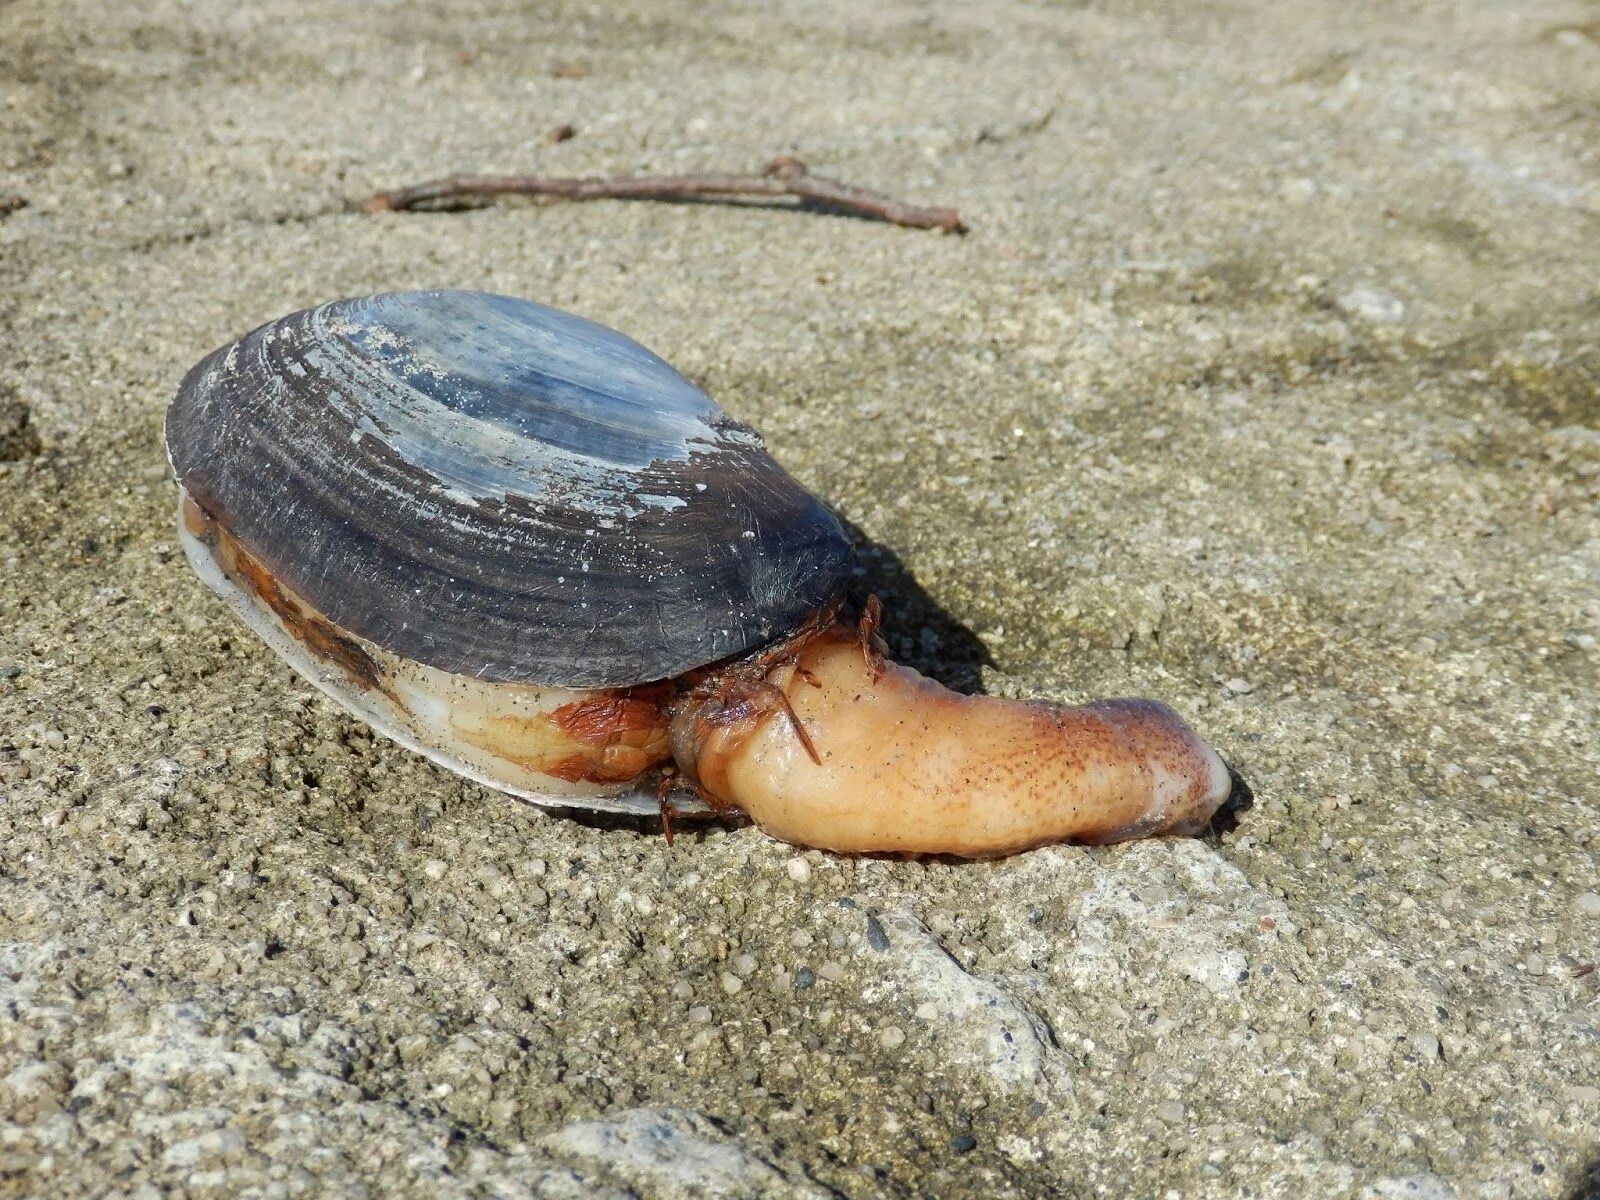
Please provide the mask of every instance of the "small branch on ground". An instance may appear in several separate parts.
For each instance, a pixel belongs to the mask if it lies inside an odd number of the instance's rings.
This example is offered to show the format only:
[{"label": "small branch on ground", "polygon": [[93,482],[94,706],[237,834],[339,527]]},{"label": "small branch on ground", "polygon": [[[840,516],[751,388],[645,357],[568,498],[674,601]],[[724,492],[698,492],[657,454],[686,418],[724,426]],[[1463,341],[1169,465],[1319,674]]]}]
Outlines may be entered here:
[{"label": "small branch on ground", "polygon": [[763,175],[702,175],[639,177],[454,176],[377,193],[363,204],[367,212],[406,211],[426,205],[447,208],[472,198],[505,195],[545,196],[572,200],[633,199],[669,201],[728,200],[750,197],[796,197],[802,207],[818,208],[907,227],[935,229],[958,235],[967,231],[954,208],[912,206],[875,191],[810,173],[803,163],[787,155],[772,159]]}]

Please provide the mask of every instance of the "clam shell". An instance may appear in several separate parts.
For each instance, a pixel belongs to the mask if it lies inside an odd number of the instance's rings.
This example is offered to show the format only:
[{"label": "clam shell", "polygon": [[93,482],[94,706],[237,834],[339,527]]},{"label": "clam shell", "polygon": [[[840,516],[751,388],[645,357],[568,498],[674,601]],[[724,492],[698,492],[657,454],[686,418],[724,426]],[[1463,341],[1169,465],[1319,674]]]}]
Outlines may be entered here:
[{"label": "clam shell", "polygon": [[183,492],[267,571],[343,631],[402,660],[484,681],[607,689],[663,679],[764,644],[789,630],[842,589],[854,564],[850,545],[836,519],[767,454],[761,441],[653,353],[604,326],[526,301],[471,292],[437,291],[342,300],[284,317],[207,356],[184,380],[167,414],[167,450]]}]

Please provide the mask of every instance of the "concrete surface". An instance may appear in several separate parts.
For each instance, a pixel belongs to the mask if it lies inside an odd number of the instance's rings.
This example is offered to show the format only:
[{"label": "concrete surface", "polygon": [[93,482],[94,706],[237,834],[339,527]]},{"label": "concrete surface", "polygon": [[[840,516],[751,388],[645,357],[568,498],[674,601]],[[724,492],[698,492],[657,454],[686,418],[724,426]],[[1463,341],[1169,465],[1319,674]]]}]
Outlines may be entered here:
[{"label": "concrete surface", "polygon": [[[1578,0],[873,5],[397,3],[15,0],[0,4],[0,195],[25,198],[0,224],[0,1195],[1123,1196],[1582,1197],[1600,1187],[1600,822],[1596,728],[1600,570],[1600,9]],[[436,284],[518,293],[605,320],[660,351],[766,434],[775,453],[874,542],[896,643],[924,667],[1010,695],[1156,694],[1213,738],[1254,790],[1254,805],[1212,839],[1047,850],[988,865],[841,859],[784,848],[748,828],[712,828],[668,848],[650,828],[546,814],[449,777],[335,712],[233,622],[176,557],[159,429],[168,394],[200,354],[269,317],[337,295]],[[350,206],[373,189],[453,170],[746,170],[781,152],[916,201],[957,204],[974,230],[965,240],[834,217],[723,206],[598,203],[369,218]]]}]

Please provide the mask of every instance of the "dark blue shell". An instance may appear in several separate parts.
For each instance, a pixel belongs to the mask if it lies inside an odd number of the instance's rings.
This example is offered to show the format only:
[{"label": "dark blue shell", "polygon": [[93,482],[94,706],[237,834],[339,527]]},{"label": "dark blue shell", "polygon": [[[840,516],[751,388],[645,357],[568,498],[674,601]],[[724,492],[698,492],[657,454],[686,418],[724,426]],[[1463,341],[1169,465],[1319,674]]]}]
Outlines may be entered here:
[{"label": "dark blue shell", "polygon": [[436,668],[490,680],[615,688],[660,679],[760,646],[790,630],[844,588],[855,560],[837,520],[767,455],[761,441],[655,355],[609,328],[529,302],[477,292],[393,293],[335,302],[276,320],[206,358],[186,376],[167,414],[168,453],[184,491],[275,576],[342,628],[392,652]]}]

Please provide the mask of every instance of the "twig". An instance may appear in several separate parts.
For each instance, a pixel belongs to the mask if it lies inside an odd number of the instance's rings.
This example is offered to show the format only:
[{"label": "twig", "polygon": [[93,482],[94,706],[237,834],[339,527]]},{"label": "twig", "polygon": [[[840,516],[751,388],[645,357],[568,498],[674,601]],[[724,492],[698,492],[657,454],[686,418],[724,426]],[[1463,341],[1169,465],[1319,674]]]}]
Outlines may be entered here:
[{"label": "twig", "polygon": [[366,212],[404,211],[435,202],[453,202],[474,196],[529,195],[581,200],[609,198],[675,201],[701,199],[720,200],[752,196],[797,197],[803,206],[815,206],[906,227],[935,229],[958,234],[967,231],[954,208],[911,206],[878,192],[810,173],[803,163],[787,155],[772,159],[763,175],[702,175],[641,177],[453,176],[377,193],[364,204]]}]

